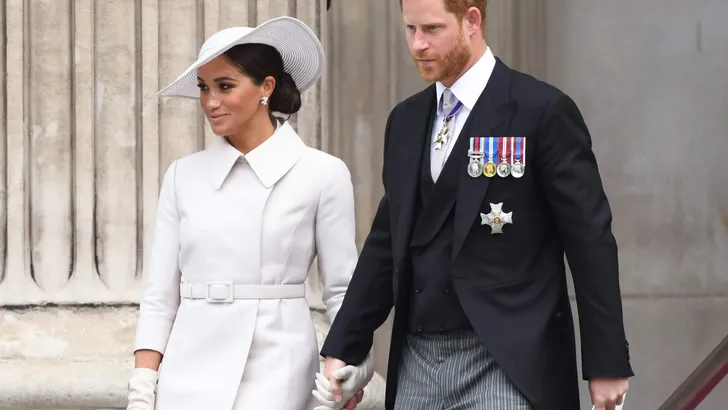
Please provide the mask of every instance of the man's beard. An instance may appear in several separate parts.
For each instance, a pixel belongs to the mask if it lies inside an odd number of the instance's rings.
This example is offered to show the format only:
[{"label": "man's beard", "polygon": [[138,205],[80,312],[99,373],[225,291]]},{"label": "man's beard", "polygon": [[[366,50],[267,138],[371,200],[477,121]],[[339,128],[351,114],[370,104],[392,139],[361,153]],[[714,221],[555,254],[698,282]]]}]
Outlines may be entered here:
[{"label": "man's beard", "polygon": [[[464,36],[461,30],[453,47],[442,57],[435,54],[429,54],[425,52],[412,54],[412,57],[419,71],[422,78],[427,81],[441,81],[455,77],[460,74],[469,61],[471,56],[470,50],[465,42]],[[434,60],[429,64],[421,64],[416,60]]]}]

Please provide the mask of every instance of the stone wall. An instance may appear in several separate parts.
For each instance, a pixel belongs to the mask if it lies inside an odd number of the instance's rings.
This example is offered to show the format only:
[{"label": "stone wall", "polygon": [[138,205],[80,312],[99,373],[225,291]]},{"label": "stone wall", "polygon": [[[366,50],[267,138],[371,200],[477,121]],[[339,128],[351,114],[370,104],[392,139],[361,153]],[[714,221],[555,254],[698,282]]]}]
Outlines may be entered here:
[{"label": "stone wall", "polygon": [[[636,376],[632,381],[626,404],[631,409],[657,409],[705,357],[728,333],[728,187],[728,162],[723,158],[728,151],[728,98],[728,29],[722,17],[728,15],[728,2],[721,0],[699,0],[683,2],[613,0],[609,1],[547,0],[544,48],[547,52],[545,78],[571,95],[581,109],[593,136],[593,144],[614,215],[613,230],[619,245],[625,321]],[[728,380],[724,380],[698,409],[723,410],[728,399]]]}]

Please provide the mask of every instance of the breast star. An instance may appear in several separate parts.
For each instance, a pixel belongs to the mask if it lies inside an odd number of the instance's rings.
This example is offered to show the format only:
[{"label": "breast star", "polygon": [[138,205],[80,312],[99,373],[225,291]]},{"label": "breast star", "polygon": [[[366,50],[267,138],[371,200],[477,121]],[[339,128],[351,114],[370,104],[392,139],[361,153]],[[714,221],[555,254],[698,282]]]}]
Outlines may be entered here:
[{"label": "breast star", "polygon": [[491,228],[491,234],[499,234],[503,233],[502,229],[505,224],[512,224],[512,212],[508,212],[506,213],[502,212],[503,203],[494,204],[490,203],[491,209],[490,213],[486,214],[481,213],[481,225],[489,225]]}]

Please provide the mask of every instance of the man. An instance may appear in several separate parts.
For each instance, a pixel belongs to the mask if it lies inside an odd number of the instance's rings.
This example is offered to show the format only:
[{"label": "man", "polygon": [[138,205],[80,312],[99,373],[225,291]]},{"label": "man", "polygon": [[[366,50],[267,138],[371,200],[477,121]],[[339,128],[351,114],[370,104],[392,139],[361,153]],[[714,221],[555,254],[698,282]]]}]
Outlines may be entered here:
[{"label": "man", "polygon": [[330,378],[332,391],[339,395],[338,381],[330,375],[347,364],[358,366],[370,351],[374,332],[396,306],[389,362],[386,403],[387,410],[453,409],[490,410],[580,410],[573,327],[563,255],[568,258],[574,280],[582,339],[583,378],[588,380],[592,401],[598,410],[613,410],[622,400],[632,373],[624,330],[618,273],[617,247],[611,231],[611,213],[591,147],[591,138],[575,102],[556,88],[507,67],[491,53],[483,38],[486,0],[402,0],[401,4],[411,53],[422,78],[436,83],[397,105],[390,114],[385,131],[383,177],[384,193],[346,296],[320,354],[326,357],[325,376]]}]

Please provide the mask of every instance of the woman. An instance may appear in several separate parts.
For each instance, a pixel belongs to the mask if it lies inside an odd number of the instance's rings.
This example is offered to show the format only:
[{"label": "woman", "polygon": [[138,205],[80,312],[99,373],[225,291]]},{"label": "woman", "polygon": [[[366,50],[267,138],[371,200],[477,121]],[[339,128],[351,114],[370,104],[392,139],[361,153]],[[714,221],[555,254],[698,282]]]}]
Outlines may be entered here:
[{"label": "woman", "polygon": [[207,149],[172,162],[163,179],[145,292],[141,303],[135,350],[135,370],[129,384],[129,408],[150,410],[311,409],[316,405],[312,392],[319,361],[316,337],[304,291],[304,280],[316,255],[324,286],[323,297],[329,318],[332,322],[339,308],[357,260],[353,191],[349,170],[341,160],[306,146],[288,123],[270,113],[294,114],[301,106],[300,92],[315,84],[323,68],[323,48],[313,32],[301,21],[285,16],[265,23],[254,29],[243,27],[225,29],[213,35],[202,46],[197,61],[158,95],[198,98],[216,138]]}]

